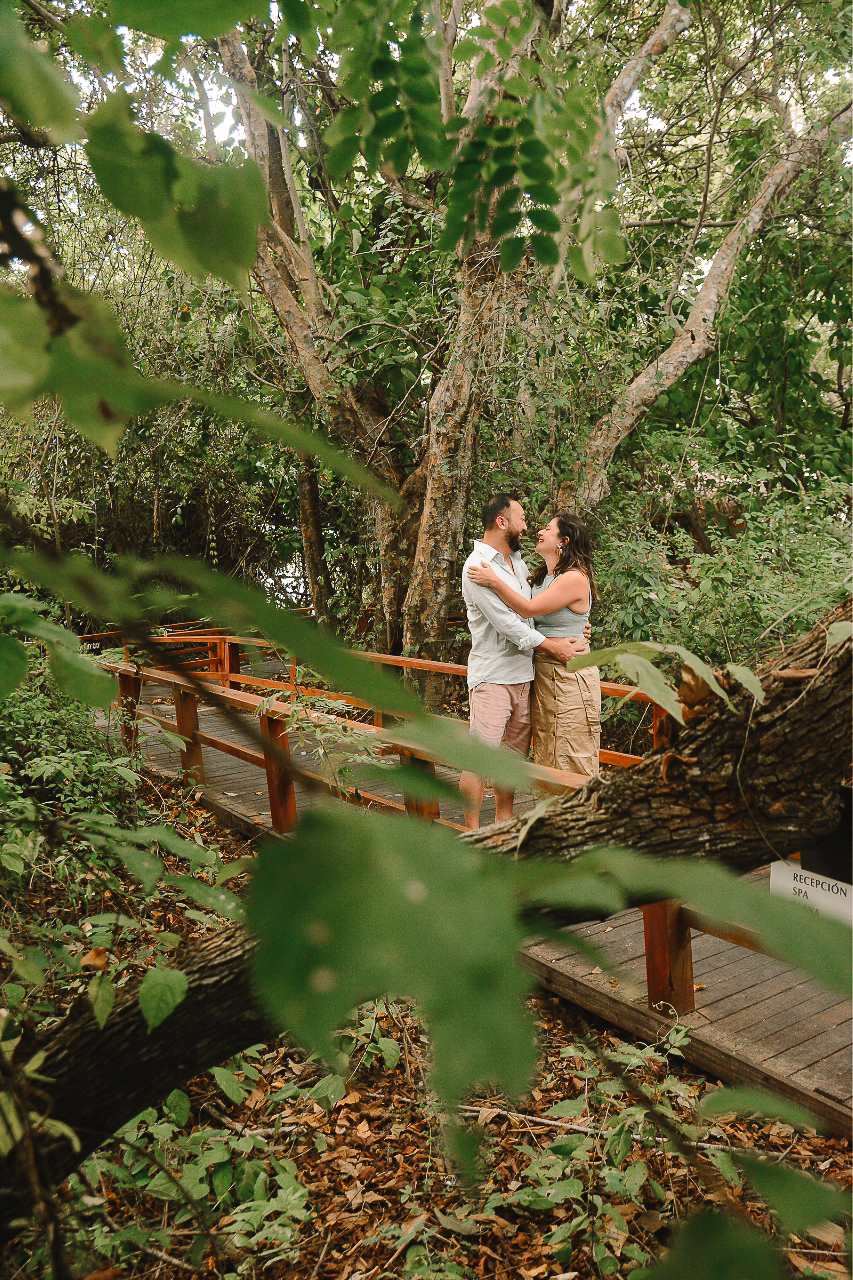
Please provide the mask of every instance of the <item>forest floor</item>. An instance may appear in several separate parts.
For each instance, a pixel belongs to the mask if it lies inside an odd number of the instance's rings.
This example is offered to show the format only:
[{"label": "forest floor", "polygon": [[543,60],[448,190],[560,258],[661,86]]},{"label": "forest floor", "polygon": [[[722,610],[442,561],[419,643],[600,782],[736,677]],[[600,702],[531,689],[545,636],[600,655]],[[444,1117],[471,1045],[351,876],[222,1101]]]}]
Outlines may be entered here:
[{"label": "forest floor", "polygon": [[[481,1137],[479,1177],[466,1186],[447,1157],[446,1125],[428,1085],[429,1038],[408,1002],[394,997],[362,1007],[340,1037],[350,1065],[340,1077],[283,1039],[253,1047],[174,1092],[102,1147],[61,1189],[69,1261],[80,1280],[178,1280],[191,1274],[305,1280],[516,1278],[552,1280],[627,1274],[664,1254],[674,1225],[699,1207],[723,1204],[772,1233],[792,1275],[847,1276],[840,1228],[826,1226],[801,1239],[781,1232],[762,1201],[741,1180],[728,1152],[738,1146],[850,1187],[850,1142],[773,1121],[720,1116],[698,1128],[694,1108],[700,1096],[720,1086],[689,1069],[678,1051],[680,1027],[657,1045],[634,1044],[595,1018],[549,995],[533,995],[529,1002],[540,1044],[540,1073],[526,1098],[514,1101],[483,1091],[460,1108],[458,1123]],[[217,920],[168,888],[149,902],[129,876],[120,894],[105,888],[84,913],[120,911],[124,924],[104,951],[89,950],[91,928],[83,924],[78,952],[84,966],[110,965],[121,985],[141,976],[167,945],[178,947],[219,926]],[[188,790],[159,781],[144,784],[138,801],[148,816],[214,852],[222,864],[254,853],[251,843],[218,825]],[[5,1278],[50,1274],[42,1242],[23,1236],[9,1246],[0,1273]],[[58,1018],[89,981],[85,975],[43,990],[43,1010]],[[673,1122],[699,1153],[687,1159],[672,1146]],[[670,1129],[667,1137],[637,1102],[642,1090]],[[38,910],[66,916],[68,904],[41,902]],[[243,876],[228,883],[239,892]]]}]

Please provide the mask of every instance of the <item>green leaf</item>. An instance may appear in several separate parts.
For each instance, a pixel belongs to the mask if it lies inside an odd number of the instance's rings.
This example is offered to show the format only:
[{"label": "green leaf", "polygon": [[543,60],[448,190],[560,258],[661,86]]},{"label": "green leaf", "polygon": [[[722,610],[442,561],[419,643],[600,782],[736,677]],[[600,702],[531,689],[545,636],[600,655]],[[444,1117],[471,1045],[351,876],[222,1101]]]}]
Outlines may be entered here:
[{"label": "green leaf", "polygon": [[627,252],[624,240],[621,235],[609,233],[596,233],[594,241],[595,251],[605,262],[615,265],[619,265],[627,260]]},{"label": "green leaf", "polygon": [[95,1018],[100,1028],[104,1027],[115,1002],[116,992],[114,985],[105,971],[96,974],[90,981],[87,992]]},{"label": "green leaf", "polygon": [[246,1096],[246,1091],[232,1071],[222,1067],[212,1067],[210,1073],[228,1098],[236,1104],[241,1104]]},{"label": "green leaf", "polygon": [[393,1070],[399,1062],[401,1055],[401,1051],[399,1043],[393,1039],[385,1037],[380,1037],[377,1042],[381,1052],[386,1070]]},{"label": "green leaf", "polygon": [[27,653],[23,644],[18,640],[7,635],[0,634],[0,700],[7,698],[22,683],[26,676],[28,666]]},{"label": "green leaf", "polygon": [[567,261],[569,266],[576,278],[585,284],[592,284],[594,279],[593,274],[588,270],[582,249],[578,246],[573,246],[568,250]]},{"label": "green leaf", "polygon": [[191,1105],[188,1095],[180,1089],[175,1089],[167,1097],[165,1103],[166,1108],[170,1111],[175,1124],[181,1129],[185,1126],[191,1114]]},{"label": "green leaf", "polygon": [[555,265],[559,263],[559,247],[551,235],[534,234],[530,238],[530,243],[536,259],[541,263],[547,265]]},{"label": "green leaf", "polygon": [[65,33],[73,49],[91,64],[97,66],[108,74],[121,75],[124,70],[124,48],[120,37],[110,22],[97,15],[86,16],[76,15],[66,23]]},{"label": "green leaf", "polygon": [[711,667],[695,654],[682,646],[673,644],[659,645],[653,642],[649,642],[651,647],[661,652],[676,654],[682,658],[683,663],[706,682],[712,692],[722,699],[730,710],[734,710],[732,703],[725,691],[719,683]]},{"label": "green leaf", "polygon": [[853,625],[850,621],[842,620],[831,624],[827,632],[826,648],[831,648],[847,639],[850,639],[853,634]]},{"label": "green leaf", "polygon": [[558,234],[561,229],[561,225],[559,217],[549,208],[545,209],[539,208],[528,210],[526,215],[533,225],[543,232],[554,234]]},{"label": "green leaf", "polygon": [[426,755],[460,770],[470,770],[509,790],[534,790],[527,764],[515,753],[502,748],[496,749],[486,745],[471,735],[467,726],[450,720],[430,717],[413,721],[397,731],[404,746],[413,746]]},{"label": "green leaf", "polygon": [[500,261],[501,271],[508,273],[514,271],[519,265],[524,255],[526,242],[525,237],[517,236],[504,240],[500,247]]},{"label": "green leaf", "polygon": [[521,1002],[530,980],[507,961],[523,936],[515,920],[509,880],[502,866],[485,865],[442,828],[356,811],[330,808],[310,810],[290,841],[264,844],[250,892],[248,924],[260,943],[253,963],[257,991],[272,1017],[291,1032],[298,1043],[335,1058],[335,1030],[353,1006],[399,987],[405,974],[406,994],[418,1002],[428,1023],[435,1062],[433,1085],[448,1104],[486,1080],[515,1094],[524,1088],[534,1063],[532,1036]]},{"label": "green leaf", "polygon": [[112,94],[89,118],[89,137],[86,148],[96,178],[107,199],[125,214],[138,218],[157,253],[200,280],[211,273],[245,294],[249,271],[257,256],[258,226],[267,219],[267,192],[258,166],[250,159],[238,168],[230,165],[205,166],[179,154],[161,135],[141,131],[133,120],[131,100],[123,89]]},{"label": "green leaf", "polygon": [[552,1106],[544,1114],[547,1116],[557,1118],[576,1118],[580,1116],[585,1108],[586,1104],[586,1097],[579,1097],[577,1098],[563,1101]]},{"label": "green leaf", "polygon": [[157,382],[143,379],[136,373],[119,325],[109,304],[93,295],[86,294],[63,282],[56,288],[60,301],[78,320],[50,344],[51,363],[46,388],[57,393],[69,422],[88,437],[114,455],[127,418],[146,411],[163,401]]},{"label": "green leaf", "polygon": [[25,407],[37,396],[49,370],[50,360],[47,350],[49,334],[44,314],[35,301],[1,290],[0,295],[0,401],[12,410]]},{"label": "green leaf", "polygon": [[171,0],[112,0],[112,12],[116,26],[127,26],[170,42],[186,35],[196,35],[207,41],[231,31],[236,24],[250,18],[268,15],[268,5],[262,0],[182,0],[178,5]]},{"label": "green leaf", "polygon": [[787,1273],[771,1241],[756,1230],[719,1213],[703,1213],[687,1221],[677,1235],[664,1262],[652,1268],[636,1270],[631,1274],[639,1280],[717,1280],[786,1280]]},{"label": "green leaf", "polygon": [[119,856],[131,874],[139,880],[146,895],[151,895],[158,883],[163,871],[163,865],[161,859],[154,854],[144,849],[126,849],[119,851]]},{"label": "green leaf", "polygon": [[796,1103],[775,1093],[749,1086],[734,1086],[715,1090],[704,1095],[697,1106],[697,1115],[703,1118],[732,1113],[743,1115],[757,1112],[766,1117],[780,1120],[797,1128],[814,1128],[822,1132],[822,1122],[814,1115]]},{"label": "green leaf", "polygon": [[68,695],[90,706],[103,709],[107,709],[118,696],[118,686],[114,677],[96,666],[91,658],[66,646],[50,645],[50,664],[52,674],[59,688]]},{"label": "green leaf", "polygon": [[839,921],[813,913],[803,904],[768,894],[765,889],[751,885],[721,867],[679,859],[659,859],[625,849],[609,848],[582,855],[564,873],[567,885],[574,876],[600,875],[614,879],[633,903],[673,897],[687,903],[699,915],[720,926],[733,926],[755,931],[769,952],[817,978],[823,985],[848,997],[853,993],[851,970],[851,928]]},{"label": "green leaf", "polygon": [[402,504],[399,495],[384,484],[370,471],[343,451],[336,448],[321,434],[302,430],[293,420],[287,421],[235,396],[216,395],[201,388],[172,384],[162,384],[167,391],[169,400],[192,398],[194,402],[208,407],[227,421],[242,422],[255,427],[270,439],[276,440],[298,451],[314,455],[336,474],[351,480],[355,485],[375,494],[394,509],[401,509]]},{"label": "green leaf", "polygon": [[203,908],[214,911],[221,916],[236,922],[242,922],[245,917],[245,909],[240,899],[226,889],[209,885],[190,876],[166,876],[163,881],[180,889],[183,895],[190,898]]},{"label": "green leaf", "polygon": [[280,105],[270,98],[257,92],[257,90],[237,80],[226,78],[225,84],[246,98],[268,122],[277,128],[287,130],[291,122],[284,114]]},{"label": "green leaf", "polygon": [[615,662],[629,678],[635,684],[657,704],[667,711],[680,723],[684,724],[682,707],[675,691],[659,670],[644,656],[634,653],[621,653],[616,656]]},{"label": "green leaf", "polygon": [[772,1161],[762,1159],[753,1153],[742,1149],[731,1152],[733,1158],[762,1197],[778,1217],[787,1231],[801,1234],[809,1228],[825,1221],[841,1222],[849,1218],[851,1211],[850,1196],[842,1193],[838,1188],[817,1180],[807,1174]]},{"label": "green leaf", "polygon": [[372,785],[383,785],[403,795],[425,800],[447,800],[458,804],[459,798],[458,788],[415,766],[404,766],[398,768],[384,769],[376,767],[367,769],[360,776],[358,787],[360,791],[369,790]]},{"label": "green leaf", "polygon": [[138,990],[138,1000],[147,1024],[149,1033],[162,1023],[184,998],[188,987],[188,980],[185,974],[176,969],[154,968],[148,970]]},{"label": "green leaf", "polygon": [[55,144],[65,143],[81,137],[77,117],[79,95],[75,87],[64,78],[51,58],[37,49],[28,37],[25,29],[14,13],[10,4],[0,2],[0,101],[12,117],[36,129],[44,130]]},{"label": "green leaf", "polygon": [[766,696],[759,680],[750,668],[730,662],[727,666],[728,672],[762,704]]},{"label": "green leaf", "polygon": [[456,43],[453,49],[453,60],[456,62],[464,62],[469,61],[481,52],[482,45],[475,40],[468,38],[464,38]]},{"label": "green leaf", "polygon": [[324,1077],[309,1091],[309,1096],[318,1101],[326,1110],[330,1110],[347,1095],[347,1083],[340,1075],[332,1074]]},{"label": "green leaf", "polygon": [[215,876],[215,883],[217,887],[244,874],[252,874],[257,864],[256,855],[247,855],[238,858],[221,867]]}]

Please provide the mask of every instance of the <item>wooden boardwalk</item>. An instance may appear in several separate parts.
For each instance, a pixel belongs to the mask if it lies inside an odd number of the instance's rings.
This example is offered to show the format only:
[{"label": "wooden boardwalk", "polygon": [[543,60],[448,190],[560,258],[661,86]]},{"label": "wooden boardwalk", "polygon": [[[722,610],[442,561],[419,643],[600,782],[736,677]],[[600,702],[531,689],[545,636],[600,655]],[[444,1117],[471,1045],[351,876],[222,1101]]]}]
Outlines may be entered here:
[{"label": "wooden boardwalk", "polygon": [[[684,1056],[702,1071],[725,1080],[773,1088],[813,1109],[835,1133],[850,1134],[853,1101],[851,1079],[851,1012],[849,1004],[785,963],[693,931],[694,980],[697,987],[695,1011],[679,1019],[691,1032]],[[618,978],[571,948],[570,941],[530,941],[520,959],[545,987],[639,1038],[653,1042],[672,1025],[672,1016],[647,1008],[642,914],[632,909],[600,923],[579,926],[578,932],[596,946],[619,972]],[[215,750],[204,748],[203,801],[223,821],[251,836],[272,829],[264,770]],[[199,705],[200,730],[257,748],[258,720],[243,714],[235,724],[215,708]],[[141,724],[140,746],[147,763],[173,776],[181,768],[178,755],[155,726]],[[322,748],[314,738],[292,735],[290,749],[295,765],[329,775]],[[169,688],[146,684],[142,701],[156,713],[173,719]],[[441,817],[461,824],[462,805],[441,801]],[[316,803],[316,795],[297,785],[297,809],[303,813]],[[368,790],[404,805],[402,795],[371,779]],[[494,798],[487,793],[481,817],[484,824],[494,819]],[[534,806],[535,798],[518,796],[516,813]],[[348,786],[357,783],[364,766],[357,765],[345,778]],[[459,774],[438,766],[437,775],[454,784]],[[762,869],[751,878],[769,885],[769,869]]]}]

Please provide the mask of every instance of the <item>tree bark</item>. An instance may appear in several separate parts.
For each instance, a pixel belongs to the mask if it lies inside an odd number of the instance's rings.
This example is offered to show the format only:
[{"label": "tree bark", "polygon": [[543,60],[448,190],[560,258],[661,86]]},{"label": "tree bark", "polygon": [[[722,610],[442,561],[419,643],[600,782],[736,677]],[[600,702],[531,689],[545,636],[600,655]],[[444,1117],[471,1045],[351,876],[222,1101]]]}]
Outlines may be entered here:
[{"label": "tree bark", "polygon": [[471,254],[460,268],[460,314],[451,354],[428,406],[429,439],[425,463],[426,485],[411,578],[404,607],[405,625],[402,641],[406,650],[437,659],[445,656],[437,649],[445,634],[450,604],[457,587],[454,577],[470,496],[479,424],[477,380],[478,365],[489,345],[487,338],[500,294],[500,277],[494,253],[488,244],[480,243],[479,254]]},{"label": "tree bark", "polygon": [[104,1028],[99,1028],[87,1000],[74,1007],[61,1025],[42,1039],[30,1036],[17,1050],[18,1065],[43,1048],[47,1054],[39,1074],[53,1083],[27,1087],[20,1075],[17,1079],[0,1059],[0,1087],[14,1092],[21,1112],[33,1111],[67,1123],[78,1135],[81,1150],[75,1152],[67,1140],[33,1132],[36,1170],[26,1168],[27,1150],[24,1142],[0,1163],[0,1236],[10,1234],[7,1223],[30,1212],[33,1171],[44,1188],[58,1184],[93,1151],[131,1118],[204,1070],[250,1045],[276,1036],[260,1011],[251,984],[247,961],[255,943],[241,929],[228,928],[199,943],[176,960],[190,982],[185,997],[173,1013],[149,1034],[135,992],[121,993]]},{"label": "tree bark", "polygon": [[557,506],[590,511],[609,493],[607,473],[617,448],[658,399],[694,365],[711,353],[717,343],[713,327],[724,305],[740,258],[766,218],[803,170],[814,167],[834,138],[848,134],[853,111],[849,106],[824,127],[792,142],[787,154],[767,173],[751,206],[718,248],[689,315],[666,351],[647,365],[621,396],[613,409],[596,423],[585,452],[580,476],[561,485]]},{"label": "tree bark", "polygon": [[[638,766],[613,771],[570,796],[559,798],[525,831],[525,820],[501,824],[462,837],[469,845],[506,856],[569,861],[597,845],[619,843],[663,857],[702,857],[744,871],[799,849],[804,851],[838,827],[841,815],[841,784],[850,766],[851,639],[826,650],[827,625],[852,618],[850,600],[804,638],[765,666],[760,674],[767,698],[762,706],[728,680],[734,714],[717,699],[693,707],[694,716],[671,747],[658,749]],[[275,1035],[256,1005],[248,965],[254,943],[241,929],[227,928],[178,956],[176,963],[189,979],[187,995],[166,1020],[149,1035],[134,992],[122,993],[103,1030],[99,1028],[86,1002],[43,1037],[28,1037],[15,1054],[20,1065],[41,1049],[45,1051],[38,1073],[54,1082],[18,1094],[25,1111],[31,1109],[68,1124],[79,1136],[81,1148],[76,1154],[66,1140],[36,1134],[37,1170],[43,1185],[56,1184],[129,1119],[193,1077],[250,1044]],[[0,1164],[0,1226],[28,1211],[29,1185],[20,1148]],[[5,1088],[22,1089],[3,1066]],[[791,678],[790,672],[812,671],[817,675]]]},{"label": "tree bark", "polygon": [[319,487],[316,468],[312,458],[304,458],[297,478],[299,513],[306,571],[314,614],[320,625],[331,625],[329,603],[331,583],[325,552],[321,516]]},{"label": "tree bark", "polygon": [[662,57],[678,37],[691,27],[693,19],[691,13],[674,0],[669,0],[661,21],[646,41],[638,54],[627,62],[622,70],[616,77],[604,97],[603,106],[610,133],[615,138],[616,128],[624,112],[627,102],[656,61]]}]

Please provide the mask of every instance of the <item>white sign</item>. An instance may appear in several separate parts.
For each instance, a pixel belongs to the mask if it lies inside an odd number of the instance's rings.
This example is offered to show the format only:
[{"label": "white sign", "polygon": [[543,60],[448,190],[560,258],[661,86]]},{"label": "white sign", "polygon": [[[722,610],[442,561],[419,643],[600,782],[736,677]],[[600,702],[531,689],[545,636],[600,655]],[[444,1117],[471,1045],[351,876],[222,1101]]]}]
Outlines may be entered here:
[{"label": "white sign", "polygon": [[771,865],[770,889],[773,894],[801,902],[823,915],[835,918],[853,926],[853,888],[844,882],[801,869],[798,863],[786,861],[775,861]]}]

